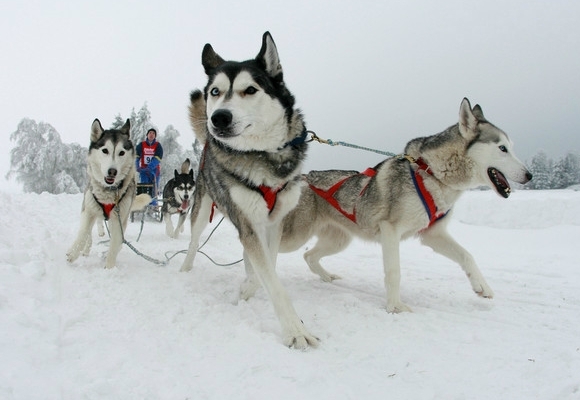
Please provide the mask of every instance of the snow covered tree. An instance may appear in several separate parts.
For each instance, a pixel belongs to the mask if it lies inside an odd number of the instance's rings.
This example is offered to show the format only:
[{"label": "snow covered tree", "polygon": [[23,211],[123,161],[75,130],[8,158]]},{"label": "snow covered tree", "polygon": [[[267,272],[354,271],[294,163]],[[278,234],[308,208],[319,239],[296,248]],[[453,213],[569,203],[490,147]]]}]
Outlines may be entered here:
[{"label": "snow covered tree", "polygon": [[552,167],[553,163],[551,159],[548,158],[545,152],[541,151],[533,157],[529,166],[529,170],[533,175],[533,179],[527,184],[530,189],[543,190],[552,188]]},{"label": "snow covered tree", "polygon": [[174,177],[174,169],[181,173],[181,166],[187,157],[183,157],[183,147],[178,143],[177,139],[180,135],[178,131],[172,125],[168,125],[162,136],[158,136],[158,140],[163,147],[164,156],[161,165],[161,186],[163,187],[167,181]]},{"label": "snow covered tree", "polygon": [[86,155],[79,163],[78,154],[82,152],[79,145],[70,147],[62,143],[59,133],[49,124],[43,122],[37,123],[33,119],[23,118],[19,124],[16,131],[11,134],[10,140],[17,143],[11,151],[10,169],[6,177],[9,178],[15,176],[17,181],[23,184],[23,191],[39,193],[46,192],[58,194],[63,192],[70,193],[78,193],[84,186],[87,178],[77,172],[86,170]]},{"label": "snow covered tree", "polygon": [[134,144],[142,142],[146,137],[146,133],[149,128],[153,127],[159,132],[151,122],[151,114],[147,106],[147,101],[136,114],[134,109],[132,110],[130,118],[131,130],[130,135]]},{"label": "snow covered tree", "polygon": [[580,183],[580,158],[577,154],[569,153],[555,164],[553,171],[553,188],[557,189],[566,188],[572,185]]},{"label": "snow covered tree", "polygon": [[111,129],[121,129],[124,125],[126,121],[126,120],[121,117],[120,113],[116,115],[111,127]]}]

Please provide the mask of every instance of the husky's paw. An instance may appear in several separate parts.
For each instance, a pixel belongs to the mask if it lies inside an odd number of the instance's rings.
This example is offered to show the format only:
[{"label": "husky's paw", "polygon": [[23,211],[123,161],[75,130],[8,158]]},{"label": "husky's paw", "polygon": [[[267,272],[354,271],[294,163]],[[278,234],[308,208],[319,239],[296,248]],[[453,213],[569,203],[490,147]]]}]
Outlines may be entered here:
[{"label": "husky's paw", "polygon": [[486,284],[488,283],[483,282],[478,285],[474,286],[473,289],[477,295],[484,298],[488,298],[490,299],[494,297],[494,295],[493,290]]},{"label": "husky's paw", "polygon": [[309,347],[314,347],[314,348],[318,347],[320,340],[310,334],[305,330],[297,334],[293,334],[289,335],[284,338],[284,343],[287,347],[296,349],[301,350],[305,350]]},{"label": "husky's paw", "polygon": [[71,249],[66,253],[67,261],[67,262],[71,263],[73,262],[79,257],[80,253],[78,250]]},{"label": "husky's paw", "polygon": [[388,303],[386,308],[389,313],[390,313],[413,312],[411,308],[402,302],[398,302],[392,303]]},{"label": "husky's paw", "polygon": [[260,284],[254,281],[253,281],[246,279],[240,286],[240,299],[246,301],[253,297],[260,286]]},{"label": "husky's paw", "polygon": [[322,281],[330,283],[336,280],[342,279],[341,276],[335,274],[331,274],[326,272],[327,273],[321,274],[319,274],[320,277]]},{"label": "husky's paw", "polygon": [[185,264],[185,263],[181,266],[180,271],[181,272],[188,272],[192,270],[193,269],[193,265]]}]

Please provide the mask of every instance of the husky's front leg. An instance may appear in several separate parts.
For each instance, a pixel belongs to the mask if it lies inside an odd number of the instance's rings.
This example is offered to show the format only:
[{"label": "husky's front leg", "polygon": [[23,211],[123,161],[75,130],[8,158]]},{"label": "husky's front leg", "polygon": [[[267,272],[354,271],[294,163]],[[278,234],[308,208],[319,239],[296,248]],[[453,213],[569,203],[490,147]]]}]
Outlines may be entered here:
[{"label": "husky's front leg", "polygon": [[492,290],[487,283],[477,265],[473,257],[469,252],[456,242],[446,230],[446,221],[441,221],[421,234],[421,242],[430,247],[436,252],[459,264],[466,274],[475,293],[482,297],[488,298],[492,298],[494,294]]},{"label": "husky's front leg", "polygon": [[392,313],[407,312],[412,312],[412,309],[401,301],[400,296],[400,283],[401,279],[400,266],[400,235],[392,224],[386,221],[379,222],[385,280],[385,286],[387,294],[387,311]]},{"label": "husky's front leg", "polygon": [[109,222],[110,230],[110,244],[105,263],[105,268],[113,268],[116,264],[116,260],[119,253],[123,244],[123,240],[124,224],[122,223],[118,214],[120,211],[117,209],[112,212],[110,216]]},{"label": "husky's front leg", "polygon": [[193,263],[199,246],[199,239],[204,229],[208,224],[212,206],[212,198],[208,195],[204,195],[199,199],[197,198],[192,210],[191,217],[191,237],[188,251],[180,270],[182,272],[190,271],[193,267]]},{"label": "husky's front leg", "polygon": [[82,213],[81,211],[80,225],[76,240],[66,253],[67,257],[67,261],[72,263],[78,258],[82,251],[84,252],[88,252],[87,248],[89,240],[91,240],[91,231],[97,217],[91,215],[84,209]]},{"label": "husky's front leg", "polygon": [[243,258],[246,274],[246,278],[240,287],[240,298],[246,301],[253,297],[260,286],[260,282],[256,276],[254,268],[250,259],[245,249],[243,253]]},{"label": "husky's front leg", "polygon": [[172,238],[176,239],[178,238],[180,233],[184,232],[184,223],[187,216],[187,211],[184,212],[179,214],[178,222],[174,230]]},{"label": "husky's front leg", "polygon": [[173,224],[171,218],[171,214],[168,212],[164,213],[163,214],[163,218],[165,222],[166,227],[165,228],[166,235],[170,237],[171,238],[175,238],[174,235],[174,229]]},{"label": "husky's front leg", "polygon": [[[305,349],[309,346],[317,347],[318,343],[318,339],[309,333],[295,311],[289,296],[287,292],[281,283],[275,269],[275,262],[278,249],[278,245],[272,242],[272,233],[264,232],[258,235],[254,232],[247,234],[240,233],[240,237],[246,254],[256,275],[266,291],[273,304],[275,312],[281,324],[283,335],[283,341],[286,346],[301,349]],[[273,249],[268,248],[267,243],[271,243]]]}]

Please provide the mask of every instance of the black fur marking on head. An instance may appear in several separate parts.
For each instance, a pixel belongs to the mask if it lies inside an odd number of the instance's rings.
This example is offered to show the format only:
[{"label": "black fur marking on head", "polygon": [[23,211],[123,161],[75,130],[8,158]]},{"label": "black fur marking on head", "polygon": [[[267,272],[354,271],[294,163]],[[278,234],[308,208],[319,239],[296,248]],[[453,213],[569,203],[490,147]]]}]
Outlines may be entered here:
[{"label": "black fur marking on head", "polygon": [[133,144],[131,140],[127,137],[128,136],[119,130],[112,129],[103,132],[99,139],[95,142],[90,143],[89,151],[93,149],[98,149],[104,146],[107,140],[109,140],[115,143],[123,143],[123,148],[128,151],[133,150]]}]

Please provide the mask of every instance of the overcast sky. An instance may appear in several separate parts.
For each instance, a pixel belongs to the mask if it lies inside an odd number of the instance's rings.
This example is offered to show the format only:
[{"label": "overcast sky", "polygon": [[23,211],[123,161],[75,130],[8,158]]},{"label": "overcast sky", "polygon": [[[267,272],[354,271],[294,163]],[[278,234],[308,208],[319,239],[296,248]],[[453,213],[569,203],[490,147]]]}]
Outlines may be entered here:
[{"label": "overcast sky", "polygon": [[[580,134],[577,121],[580,110],[580,1],[507,1],[338,1],[236,1],[123,1],[37,1],[21,0],[17,2],[3,1],[0,8],[0,54],[2,58],[0,128],[7,143],[2,147],[0,169],[2,179],[8,169],[9,136],[24,117],[53,124],[65,143],[76,142],[88,147],[90,124],[97,117],[108,127],[119,112],[124,119],[147,102],[153,121],[162,130],[171,123],[180,131],[182,144],[188,145],[194,138],[186,116],[189,91],[204,86],[206,78],[200,63],[201,50],[208,41],[224,59],[241,60],[252,58],[259,52],[263,32],[269,29],[277,45],[287,83],[305,116],[308,128],[320,136],[398,153],[411,138],[436,133],[457,122],[459,106],[463,96],[481,105],[487,118],[506,131],[514,141],[516,154],[525,161],[542,149],[556,159],[569,151],[580,152]],[[348,149],[312,144],[306,169],[344,168],[362,170],[377,163],[383,156]]]}]

